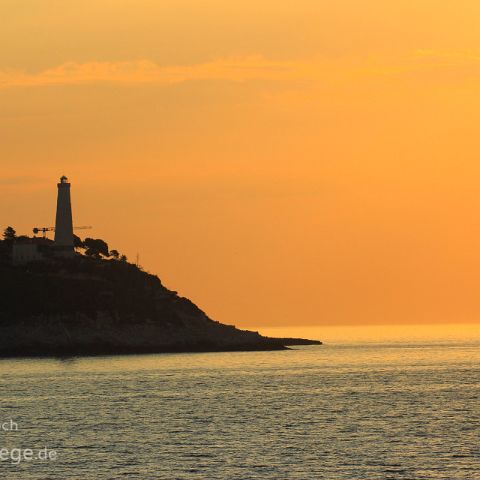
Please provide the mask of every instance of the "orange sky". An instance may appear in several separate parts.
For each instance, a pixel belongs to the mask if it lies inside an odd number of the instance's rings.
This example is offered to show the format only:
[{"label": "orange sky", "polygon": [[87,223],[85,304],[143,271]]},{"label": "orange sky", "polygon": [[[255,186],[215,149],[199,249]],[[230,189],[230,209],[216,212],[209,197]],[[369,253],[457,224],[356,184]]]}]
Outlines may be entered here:
[{"label": "orange sky", "polygon": [[7,0],[0,3],[0,217],[2,225],[14,225],[21,234],[54,221],[56,181],[63,173],[71,178],[76,225],[93,224],[93,232],[133,259],[138,251],[144,268],[159,275],[165,285],[192,299],[218,321],[252,327],[402,323],[470,323],[480,319],[480,198],[479,191],[480,103],[480,3],[476,0],[438,1],[300,0],[296,2],[195,0],[71,0]]}]

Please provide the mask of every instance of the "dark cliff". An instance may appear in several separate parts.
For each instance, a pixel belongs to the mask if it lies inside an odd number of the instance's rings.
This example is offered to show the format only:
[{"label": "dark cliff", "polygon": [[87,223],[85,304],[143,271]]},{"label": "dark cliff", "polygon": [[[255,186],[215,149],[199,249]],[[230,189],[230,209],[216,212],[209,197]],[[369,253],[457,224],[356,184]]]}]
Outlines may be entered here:
[{"label": "dark cliff", "polygon": [[191,301],[164,287],[158,277],[145,272],[134,265],[124,261],[92,258],[77,254],[72,259],[55,258],[14,267],[5,257],[0,265],[0,356],[35,355],[71,355],[238,350],[268,350],[281,349],[294,344],[321,344],[319,342],[296,339],[277,339],[264,337],[255,332],[245,331],[213,321]]}]

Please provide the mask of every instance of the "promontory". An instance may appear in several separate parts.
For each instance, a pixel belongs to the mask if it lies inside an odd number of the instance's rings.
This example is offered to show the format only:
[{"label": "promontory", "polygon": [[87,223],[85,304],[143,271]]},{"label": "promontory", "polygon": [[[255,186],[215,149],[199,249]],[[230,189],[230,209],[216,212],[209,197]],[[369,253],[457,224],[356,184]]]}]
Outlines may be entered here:
[{"label": "promontory", "polygon": [[213,321],[191,301],[166,288],[157,276],[147,273],[114,250],[102,252],[105,244],[102,240],[86,239],[84,243],[76,236],[77,248],[73,256],[60,256],[52,254],[52,241],[47,238],[16,237],[15,231],[6,229],[0,247],[0,357],[37,356],[106,355],[116,354],[285,349],[290,345],[318,344],[322,342],[299,339],[280,339],[265,337],[256,332],[242,330]]}]

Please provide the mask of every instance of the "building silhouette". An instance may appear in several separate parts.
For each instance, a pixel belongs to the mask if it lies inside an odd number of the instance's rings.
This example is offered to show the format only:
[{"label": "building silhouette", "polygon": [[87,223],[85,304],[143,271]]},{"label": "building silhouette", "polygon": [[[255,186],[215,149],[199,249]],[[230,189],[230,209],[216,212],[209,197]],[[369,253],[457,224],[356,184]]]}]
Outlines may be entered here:
[{"label": "building silhouette", "polygon": [[[25,264],[31,262],[44,260],[54,257],[71,257],[75,256],[73,226],[70,189],[71,185],[66,176],[62,176],[57,186],[58,187],[56,217],[55,227],[33,228],[35,236],[38,232],[43,232],[43,238],[33,237],[35,238],[23,237],[16,239],[12,246],[12,260],[13,264]],[[54,242],[46,237],[46,232],[55,230]],[[76,227],[82,229],[92,227]]]},{"label": "building silhouette", "polygon": [[59,255],[69,256],[74,254],[74,245],[73,226],[71,202],[70,188],[71,186],[66,176],[62,176],[59,183],[57,185],[58,189],[55,231],[55,235],[54,240],[56,253]]}]

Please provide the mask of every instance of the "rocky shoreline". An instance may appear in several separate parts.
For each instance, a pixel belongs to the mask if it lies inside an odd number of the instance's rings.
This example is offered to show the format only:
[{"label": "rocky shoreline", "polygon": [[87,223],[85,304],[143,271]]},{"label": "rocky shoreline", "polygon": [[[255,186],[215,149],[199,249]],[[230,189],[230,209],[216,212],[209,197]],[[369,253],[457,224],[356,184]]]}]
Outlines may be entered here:
[{"label": "rocky shoreline", "polygon": [[285,350],[294,345],[321,345],[321,341],[293,338],[277,338],[265,337],[256,332],[241,330],[206,319],[200,322],[196,319],[183,319],[182,327],[168,326],[151,322],[136,322],[132,324],[119,324],[107,315],[100,315],[94,319],[77,313],[74,317],[64,315],[46,318],[42,316],[5,327],[0,328],[0,358],[27,357],[56,357],[176,353]]},{"label": "rocky shoreline", "polygon": [[[182,353],[203,353],[226,352],[247,352],[291,350],[290,346],[273,343],[269,345],[262,344],[254,345],[220,346],[200,345],[169,347],[164,346],[154,347],[115,347],[108,345],[96,345],[86,346],[79,348],[60,348],[46,349],[39,347],[31,347],[6,349],[0,352],[0,358],[55,358],[78,357],[110,356],[141,355]],[[302,343],[302,345],[320,345],[313,340],[312,343]]]}]

